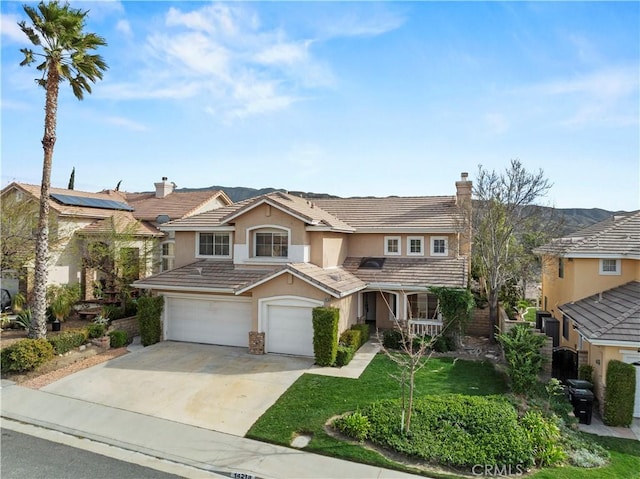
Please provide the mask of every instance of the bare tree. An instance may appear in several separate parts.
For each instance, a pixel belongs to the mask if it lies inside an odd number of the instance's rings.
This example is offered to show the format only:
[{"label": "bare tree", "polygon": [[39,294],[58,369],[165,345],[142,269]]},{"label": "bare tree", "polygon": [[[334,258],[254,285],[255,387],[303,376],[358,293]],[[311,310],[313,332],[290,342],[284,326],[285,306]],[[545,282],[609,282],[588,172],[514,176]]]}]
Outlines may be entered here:
[{"label": "bare tree", "polygon": [[523,230],[539,213],[539,209],[533,207],[539,198],[545,196],[552,185],[545,177],[542,169],[534,173],[528,172],[518,159],[510,161],[510,166],[501,173],[486,170],[480,164],[473,191],[475,197],[473,219],[473,228],[474,234],[472,256],[476,269],[486,285],[489,307],[491,330],[490,339],[495,342],[495,329],[498,322],[498,295],[501,287],[517,276],[517,266],[521,256],[522,249],[516,233]]}]

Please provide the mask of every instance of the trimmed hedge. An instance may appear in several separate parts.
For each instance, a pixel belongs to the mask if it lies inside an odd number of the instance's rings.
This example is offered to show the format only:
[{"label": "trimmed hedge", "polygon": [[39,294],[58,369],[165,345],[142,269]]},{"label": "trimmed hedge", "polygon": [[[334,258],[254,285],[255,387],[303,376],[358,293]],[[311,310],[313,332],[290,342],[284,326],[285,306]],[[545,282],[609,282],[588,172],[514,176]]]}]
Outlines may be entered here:
[{"label": "trimmed hedge", "polygon": [[359,323],[361,324],[356,324],[351,327],[352,330],[360,331],[361,335],[361,342],[360,347],[364,344],[369,340],[370,336],[370,329],[368,324],[364,323]]},{"label": "trimmed hedge", "polygon": [[632,421],[635,397],[636,381],[636,372],[634,366],[617,360],[610,360],[607,367],[607,373],[604,409],[604,423],[610,426],[618,426],[629,427]]},{"label": "trimmed hedge", "polygon": [[314,334],[313,338],[314,352],[316,363],[321,366],[330,366],[334,364],[336,359],[338,344],[338,335],[339,309],[333,308],[318,307],[313,309],[313,326]]},{"label": "trimmed hedge", "polygon": [[128,335],[127,331],[123,330],[116,330],[109,333],[110,341],[110,346],[113,348],[119,348],[125,346],[128,342]]},{"label": "trimmed hedge", "polygon": [[0,354],[0,360],[2,371],[14,371],[19,372],[32,370],[50,360],[54,357],[54,350],[52,345],[45,339],[23,339],[3,349]]},{"label": "trimmed hedge", "polygon": [[588,381],[592,383],[593,383],[593,367],[588,364],[584,364],[579,367],[578,376],[579,379]]},{"label": "trimmed hedge", "polygon": [[161,317],[164,305],[164,296],[158,296],[152,297],[150,296],[143,296],[137,300],[138,310],[137,315],[142,346],[148,346],[154,344],[160,341],[162,332]]},{"label": "trimmed hedge", "polygon": [[56,354],[64,354],[71,350],[80,346],[88,340],[89,334],[88,329],[73,329],[64,331],[57,335],[49,337],[48,341],[53,348]]},{"label": "trimmed hedge", "polygon": [[339,367],[346,366],[352,360],[356,350],[351,346],[347,346],[339,345],[337,349],[336,359],[334,366]]},{"label": "trimmed hedge", "polygon": [[361,331],[357,330],[350,329],[343,332],[340,336],[340,344],[344,346],[351,347],[354,351],[358,349],[362,345],[361,335]]}]

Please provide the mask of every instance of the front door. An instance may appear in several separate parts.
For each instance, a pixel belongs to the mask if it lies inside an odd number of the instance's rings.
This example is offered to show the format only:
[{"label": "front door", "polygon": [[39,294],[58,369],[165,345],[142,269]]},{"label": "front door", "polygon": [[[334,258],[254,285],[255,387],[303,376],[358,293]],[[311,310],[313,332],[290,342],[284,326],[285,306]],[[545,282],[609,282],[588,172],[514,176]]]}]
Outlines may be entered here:
[{"label": "front door", "polygon": [[376,317],[376,300],[377,292],[364,292],[363,295],[363,306],[364,312],[365,322],[369,324],[373,324],[375,329]]}]

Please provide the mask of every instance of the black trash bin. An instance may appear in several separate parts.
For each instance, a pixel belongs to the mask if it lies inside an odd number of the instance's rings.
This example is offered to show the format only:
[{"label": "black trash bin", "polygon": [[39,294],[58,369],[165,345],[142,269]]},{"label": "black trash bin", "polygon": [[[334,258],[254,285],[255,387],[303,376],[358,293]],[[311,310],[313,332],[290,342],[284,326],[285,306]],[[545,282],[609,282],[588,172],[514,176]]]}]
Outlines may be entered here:
[{"label": "black trash bin", "polygon": [[591,424],[593,408],[594,396],[593,392],[587,389],[572,389],[572,401],[574,409],[574,414],[581,424]]},{"label": "black trash bin", "polygon": [[573,403],[573,395],[574,391],[579,389],[593,391],[593,384],[589,381],[577,379],[567,379],[566,382],[568,387],[566,391],[567,392],[567,396],[570,402]]}]

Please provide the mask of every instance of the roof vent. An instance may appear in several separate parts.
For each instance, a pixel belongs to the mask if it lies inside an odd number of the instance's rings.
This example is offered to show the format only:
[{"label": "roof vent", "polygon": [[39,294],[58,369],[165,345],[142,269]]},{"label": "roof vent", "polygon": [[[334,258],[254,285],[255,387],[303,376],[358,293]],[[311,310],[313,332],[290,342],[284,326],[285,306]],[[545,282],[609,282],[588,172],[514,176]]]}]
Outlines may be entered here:
[{"label": "roof vent", "polygon": [[364,269],[382,269],[386,258],[365,257],[361,260],[359,268]]},{"label": "roof vent", "polygon": [[170,217],[167,215],[158,215],[156,218],[156,223],[158,224],[162,224],[166,223],[170,221]]}]

